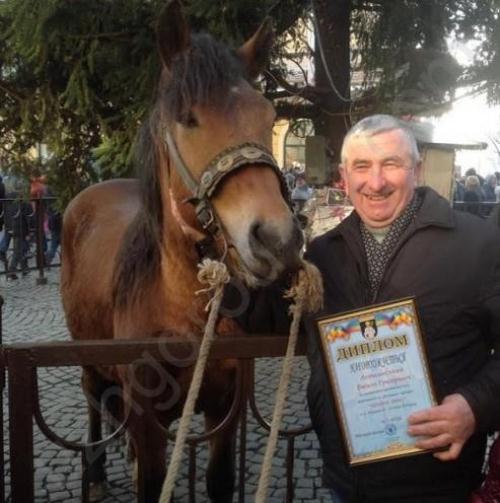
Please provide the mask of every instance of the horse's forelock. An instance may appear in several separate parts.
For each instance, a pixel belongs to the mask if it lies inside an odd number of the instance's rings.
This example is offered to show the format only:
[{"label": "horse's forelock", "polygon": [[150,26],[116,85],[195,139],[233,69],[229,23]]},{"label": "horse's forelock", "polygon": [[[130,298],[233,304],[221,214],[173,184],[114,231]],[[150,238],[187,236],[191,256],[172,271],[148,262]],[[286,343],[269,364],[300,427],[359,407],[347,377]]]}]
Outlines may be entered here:
[{"label": "horse's forelock", "polygon": [[223,106],[228,96],[229,89],[244,78],[244,70],[241,62],[227,46],[215,40],[208,34],[200,34],[193,36],[190,48],[173,59],[172,66],[159,91],[156,107],[162,108],[160,112],[167,120],[184,121],[194,105],[210,105]]}]

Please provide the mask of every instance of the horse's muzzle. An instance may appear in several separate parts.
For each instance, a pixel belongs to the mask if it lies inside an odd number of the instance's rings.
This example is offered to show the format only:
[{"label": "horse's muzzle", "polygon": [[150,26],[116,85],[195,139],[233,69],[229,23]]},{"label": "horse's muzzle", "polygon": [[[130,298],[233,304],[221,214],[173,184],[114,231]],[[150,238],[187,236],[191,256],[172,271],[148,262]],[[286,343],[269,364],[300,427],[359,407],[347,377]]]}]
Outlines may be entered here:
[{"label": "horse's muzzle", "polygon": [[259,271],[257,275],[272,281],[286,271],[294,271],[300,266],[301,253],[304,242],[303,234],[295,217],[292,225],[290,225],[288,232],[282,232],[273,225],[265,222],[256,221],[250,226],[249,245],[254,259],[257,263]]}]

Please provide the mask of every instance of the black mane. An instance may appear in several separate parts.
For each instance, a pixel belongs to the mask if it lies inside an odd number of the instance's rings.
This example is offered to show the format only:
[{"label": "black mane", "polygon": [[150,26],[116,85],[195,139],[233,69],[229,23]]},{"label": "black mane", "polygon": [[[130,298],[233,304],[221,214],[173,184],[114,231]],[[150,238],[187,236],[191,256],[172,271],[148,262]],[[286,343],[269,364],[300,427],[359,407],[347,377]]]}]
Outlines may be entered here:
[{"label": "black mane", "polygon": [[193,106],[210,104],[222,108],[226,106],[229,89],[245,77],[240,60],[224,45],[214,40],[210,35],[201,34],[192,37],[191,47],[174,58],[170,72],[164,72],[158,87],[156,101],[150,114],[140,130],[135,147],[136,170],[140,181],[142,203],[139,212],[128,228],[116,259],[113,277],[113,304],[117,307],[123,307],[138,299],[146,286],[150,284],[158,276],[161,258],[161,246],[163,222],[163,212],[160,185],[158,180],[161,158],[160,151],[165,148],[163,142],[163,132],[166,125],[175,121],[184,123],[188,121]]},{"label": "black mane", "polygon": [[241,62],[229,48],[223,44],[214,40],[210,35],[201,34],[193,37],[190,49],[174,58],[172,65],[170,78],[163,80],[159,89],[157,105],[165,112],[167,121],[176,121],[183,122],[191,110],[193,106],[211,104],[220,107],[224,106],[230,87],[236,84],[244,77]]}]

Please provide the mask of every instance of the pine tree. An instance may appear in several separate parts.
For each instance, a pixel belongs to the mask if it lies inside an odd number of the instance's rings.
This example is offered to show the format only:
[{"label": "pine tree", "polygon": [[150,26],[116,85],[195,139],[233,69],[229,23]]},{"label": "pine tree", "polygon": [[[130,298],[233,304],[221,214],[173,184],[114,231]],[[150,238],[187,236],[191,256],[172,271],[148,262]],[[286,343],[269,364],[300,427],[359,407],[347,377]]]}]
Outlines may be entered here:
[{"label": "pine tree", "polygon": [[[274,101],[279,115],[294,120],[306,117],[313,120],[316,132],[329,138],[332,156],[336,158],[347,126],[357,116],[376,111],[404,114],[420,113],[451,103],[456,85],[472,85],[487,92],[491,101],[500,99],[500,33],[498,0],[399,0],[261,0],[252,2],[243,0],[185,0],[185,8],[196,30],[206,30],[236,46],[251,34],[267,14],[275,18],[277,38],[274,61],[260,83],[264,92]],[[52,155],[44,167],[54,191],[67,200],[84,186],[99,179],[132,174],[133,144],[136,132],[149,108],[159,73],[159,63],[155,49],[154,26],[165,0],[5,0],[0,3],[0,160],[2,168],[29,174],[37,160],[29,157],[30,147],[45,143]],[[473,66],[463,69],[447,54],[446,39],[452,35],[459,39],[477,39],[477,48]],[[297,58],[297,53],[315,58],[316,81],[298,85],[289,83],[289,61]],[[313,52],[298,23],[298,19],[309,19],[316,31],[319,42]],[[357,70],[364,78],[353,87],[352,70]]]}]

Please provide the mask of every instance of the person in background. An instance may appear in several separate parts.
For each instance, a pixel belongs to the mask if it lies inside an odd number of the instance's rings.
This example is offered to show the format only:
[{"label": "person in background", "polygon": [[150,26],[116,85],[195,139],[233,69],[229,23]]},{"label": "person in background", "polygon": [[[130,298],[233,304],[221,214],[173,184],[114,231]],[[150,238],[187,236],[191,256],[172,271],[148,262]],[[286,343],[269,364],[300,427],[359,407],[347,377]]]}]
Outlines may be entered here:
[{"label": "person in background", "polygon": [[[62,228],[62,217],[61,212],[57,209],[55,200],[49,200],[46,207],[46,211],[48,222],[48,227],[50,234],[50,241],[47,252],[45,256],[45,264],[49,267],[55,257],[60,245]],[[49,187],[47,190],[47,196],[52,197],[53,195]]]},{"label": "person in background", "polygon": [[457,164],[454,168],[453,189],[453,201],[463,201],[464,199],[465,189],[464,185],[461,180],[461,168]]},{"label": "person in background", "polygon": [[8,269],[7,278],[13,280],[17,279],[16,271],[20,264],[23,276],[28,273],[28,261],[27,256],[29,248],[28,242],[29,232],[29,220],[32,213],[32,208],[30,204],[22,199],[22,182],[16,180],[13,191],[7,193],[7,198],[13,200],[5,202],[5,235],[0,247],[0,252],[3,259],[7,261],[6,254],[11,240],[13,240],[13,251],[11,259],[8,264]]},{"label": "person in background", "polygon": [[292,167],[286,167],[284,171],[283,175],[285,179],[286,183],[288,189],[290,194],[295,186],[295,175],[293,171]]},{"label": "person in background", "polygon": [[[324,285],[324,308],[313,316],[305,316],[303,325],[310,371],[307,398],[312,423],[319,440],[323,461],[323,484],[331,490],[334,503],[465,503],[481,482],[487,433],[500,427],[500,234],[494,226],[470,214],[453,210],[447,201],[429,187],[416,187],[421,169],[421,161],[413,133],[400,121],[388,115],[375,115],[362,120],[351,128],[343,142],[341,171],[354,211],[336,227],[311,242],[305,255],[321,272]],[[407,432],[414,437],[417,446],[431,452],[357,466],[350,466],[345,452],[339,418],[321,348],[316,319],[342,312],[359,310],[374,304],[396,301],[409,296],[415,297],[438,405],[410,413]],[[249,332],[286,332],[288,328],[287,306],[281,296],[286,285],[284,280],[255,293],[246,312],[238,320]]]},{"label": "person in background", "polygon": [[[47,239],[45,233],[45,225],[47,217],[43,203],[37,200],[44,198],[47,194],[47,179],[46,175],[42,175],[39,169],[35,168],[30,179],[30,192],[31,204],[33,208],[33,214],[30,220],[30,226],[31,236],[29,246],[34,246],[35,248],[38,246],[37,233],[40,232],[40,243],[44,255],[47,251]],[[39,223],[42,222],[41,228],[39,230]],[[41,216],[38,215],[40,211]]]},{"label": "person in background", "polygon": [[477,176],[481,188],[483,186],[485,181],[483,177],[476,172],[475,168],[470,168],[466,170],[465,174],[465,178],[467,178],[469,176]]},{"label": "person in background", "polygon": [[6,196],[6,191],[2,176],[0,176],[0,232],[3,228],[4,222],[4,201],[2,201]]},{"label": "person in background", "polygon": [[495,192],[497,181],[495,174],[490,174],[485,177],[485,182],[483,187],[484,199],[485,202],[496,202],[496,196]]},{"label": "person in background", "polygon": [[41,174],[39,170],[35,169],[30,179],[30,197],[34,199],[40,198],[44,197],[47,193],[47,183],[46,176]]},{"label": "person in background", "polygon": [[495,174],[497,181],[495,189],[495,192],[496,202],[500,202],[500,172],[496,172],[493,174]]},{"label": "person in background", "polygon": [[468,175],[465,181],[464,204],[464,209],[465,211],[478,216],[482,216],[481,204],[484,199],[484,195],[481,187],[479,178],[475,175]]},{"label": "person in background", "polygon": [[313,192],[312,188],[309,187],[303,174],[298,174],[295,181],[295,186],[292,192],[291,197],[295,214],[296,213],[300,213],[304,207],[306,203],[311,197]]}]

